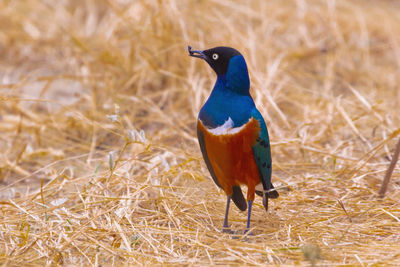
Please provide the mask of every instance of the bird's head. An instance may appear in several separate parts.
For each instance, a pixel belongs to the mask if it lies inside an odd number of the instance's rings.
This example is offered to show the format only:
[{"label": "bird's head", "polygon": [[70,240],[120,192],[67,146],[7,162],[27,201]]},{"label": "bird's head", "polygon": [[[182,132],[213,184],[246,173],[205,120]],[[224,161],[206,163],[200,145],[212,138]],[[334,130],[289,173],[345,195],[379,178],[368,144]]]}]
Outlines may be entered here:
[{"label": "bird's head", "polygon": [[190,46],[188,46],[188,51],[190,56],[200,58],[206,61],[211,67],[215,72],[220,79],[225,79],[227,87],[238,93],[248,94],[250,84],[248,72],[246,63],[243,56],[236,49],[229,47],[217,47],[205,50],[192,50]]}]

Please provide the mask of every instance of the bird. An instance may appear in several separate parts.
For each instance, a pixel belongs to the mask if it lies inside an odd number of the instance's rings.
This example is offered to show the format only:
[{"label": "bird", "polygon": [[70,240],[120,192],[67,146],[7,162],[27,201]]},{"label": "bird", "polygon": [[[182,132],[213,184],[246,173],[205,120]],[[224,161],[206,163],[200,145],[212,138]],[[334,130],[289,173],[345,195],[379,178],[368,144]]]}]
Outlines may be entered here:
[{"label": "bird", "polygon": [[[245,234],[250,230],[250,225],[252,206],[256,195],[261,196],[264,208],[268,212],[268,198],[278,198],[278,193],[271,182],[272,165],[268,130],[262,115],[256,107],[250,92],[250,80],[246,62],[242,54],[234,48],[221,46],[205,50],[192,50],[191,46],[188,46],[189,56],[202,59],[213,69],[217,76],[215,84],[210,95],[200,110],[197,121],[197,135],[200,147],[204,160],[212,178],[217,186],[223,189],[227,196],[225,215],[222,230],[224,232],[233,233],[230,229],[228,223],[229,208],[231,200],[242,211],[248,210]],[[242,185],[247,185],[247,203],[241,189]]]}]

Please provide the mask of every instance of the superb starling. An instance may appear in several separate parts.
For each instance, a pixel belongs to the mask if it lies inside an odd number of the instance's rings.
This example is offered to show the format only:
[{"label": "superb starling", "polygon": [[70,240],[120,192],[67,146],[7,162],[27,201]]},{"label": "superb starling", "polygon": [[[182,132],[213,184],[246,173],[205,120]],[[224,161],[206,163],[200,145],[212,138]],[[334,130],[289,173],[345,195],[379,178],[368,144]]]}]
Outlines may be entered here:
[{"label": "superb starling", "polygon": [[[261,114],[256,107],[249,91],[250,83],[247,67],[244,57],[235,49],[228,47],[217,47],[206,50],[193,50],[188,46],[189,56],[200,58],[207,62],[217,75],[217,79],[211,94],[199,113],[197,125],[197,133],[200,146],[207,167],[215,183],[224,190],[227,196],[227,202],[223,228],[223,232],[230,232],[228,222],[229,205],[231,199],[240,210],[244,211],[248,208],[248,214],[246,232],[249,230],[252,204],[256,194],[263,197],[263,204],[266,211],[268,207],[268,198],[275,198],[279,196],[271,182],[271,173],[272,169],[269,138],[266,124]],[[247,203],[246,203],[240,185],[247,185]]]}]

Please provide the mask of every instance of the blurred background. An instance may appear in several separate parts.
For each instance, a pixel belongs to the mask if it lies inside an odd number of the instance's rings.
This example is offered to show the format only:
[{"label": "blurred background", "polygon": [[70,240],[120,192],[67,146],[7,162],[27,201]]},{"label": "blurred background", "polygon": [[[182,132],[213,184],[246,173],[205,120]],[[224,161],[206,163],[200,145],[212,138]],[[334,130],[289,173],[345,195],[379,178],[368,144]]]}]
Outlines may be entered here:
[{"label": "blurred background", "polygon": [[[400,80],[400,1],[324,1],[320,0],[246,1],[131,1],[121,0],[51,1],[43,0],[21,1],[4,0],[0,2],[0,195],[1,262],[7,263],[56,264],[98,264],[127,262],[133,264],[168,263],[231,264],[296,264],[321,261],[327,264],[375,264],[399,262],[398,246],[399,236],[399,166],[395,168],[388,195],[384,200],[377,200],[376,195],[399,136]],[[273,181],[281,190],[281,197],[271,203],[271,211],[266,215],[259,199],[254,210],[254,237],[244,241],[220,234],[225,198],[211,180],[201,157],[195,132],[197,114],[213,87],[215,75],[205,63],[188,57],[187,45],[198,50],[221,45],[237,48],[246,58],[251,80],[251,94],[267,122],[272,144]],[[241,230],[246,215],[232,209],[232,227]]]}]

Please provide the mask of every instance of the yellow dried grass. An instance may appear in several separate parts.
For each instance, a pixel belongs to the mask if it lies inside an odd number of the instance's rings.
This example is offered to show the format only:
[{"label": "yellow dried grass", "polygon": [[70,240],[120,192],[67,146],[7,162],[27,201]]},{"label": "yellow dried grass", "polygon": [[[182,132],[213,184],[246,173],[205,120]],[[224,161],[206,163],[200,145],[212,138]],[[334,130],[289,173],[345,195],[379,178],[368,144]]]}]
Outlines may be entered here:
[{"label": "yellow dried grass", "polygon": [[[400,265],[399,166],[395,168],[386,198],[380,200],[377,193],[400,133],[400,75],[400,5],[395,1],[249,1],[245,4],[227,0],[217,1],[44,1],[0,1],[0,263],[7,265],[72,265],[175,264],[208,265],[212,264],[251,265],[273,264],[280,265],[310,264],[343,265]],[[204,63],[187,57],[187,44],[200,49],[220,45],[234,46],[246,56],[251,77],[253,97],[268,123],[272,144],[274,184],[280,188],[280,198],[272,201],[267,215],[258,199],[255,204],[252,220],[253,236],[233,236],[220,233],[224,212],[225,198],[210,179],[200,154],[195,136],[195,117],[213,85],[214,74]],[[229,219],[234,230],[243,231],[247,215],[232,207]]]}]

